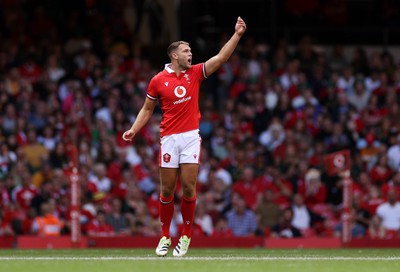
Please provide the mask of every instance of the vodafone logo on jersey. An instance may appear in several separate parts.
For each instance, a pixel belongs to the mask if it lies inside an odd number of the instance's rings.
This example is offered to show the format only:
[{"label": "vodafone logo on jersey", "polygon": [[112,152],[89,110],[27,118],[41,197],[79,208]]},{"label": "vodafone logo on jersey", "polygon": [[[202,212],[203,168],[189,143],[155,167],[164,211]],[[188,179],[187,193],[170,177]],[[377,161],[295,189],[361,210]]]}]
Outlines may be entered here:
[{"label": "vodafone logo on jersey", "polygon": [[185,96],[187,92],[185,87],[181,86],[177,86],[174,90],[174,93],[176,97],[181,98]]}]

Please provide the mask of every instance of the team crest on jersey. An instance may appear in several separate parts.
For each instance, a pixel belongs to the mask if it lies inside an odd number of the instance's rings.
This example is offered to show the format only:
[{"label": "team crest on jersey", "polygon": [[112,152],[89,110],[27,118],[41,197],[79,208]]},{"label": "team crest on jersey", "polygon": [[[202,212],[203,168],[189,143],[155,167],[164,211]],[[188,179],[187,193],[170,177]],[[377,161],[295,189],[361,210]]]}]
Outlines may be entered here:
[{"label": "team crest on jersey", "polygon": [[169,163],[171,159],[171,155],[169,153],[165,153],[163,156],[163,160],[165,163]]},{"label": "team crest on jersey", "polygon": [[186,87],[181,86],[177,86],[174,90],[174,95],[175,93],[176,97],[181,98],[185,96],[187,92],[185,88]]}]

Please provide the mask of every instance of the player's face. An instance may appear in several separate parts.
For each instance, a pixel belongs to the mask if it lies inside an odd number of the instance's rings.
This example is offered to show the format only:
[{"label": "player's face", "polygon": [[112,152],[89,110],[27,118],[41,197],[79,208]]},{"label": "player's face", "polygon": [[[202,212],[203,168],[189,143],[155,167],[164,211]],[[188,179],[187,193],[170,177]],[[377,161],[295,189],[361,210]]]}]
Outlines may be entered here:
[{"label": "player's face", "polygon": [[191,49],[188,45],[182,44],[178,47],[177,54],[179,67],[180,66],[183,70],[188,69],[191,67],[192,63],[192,54]]}]

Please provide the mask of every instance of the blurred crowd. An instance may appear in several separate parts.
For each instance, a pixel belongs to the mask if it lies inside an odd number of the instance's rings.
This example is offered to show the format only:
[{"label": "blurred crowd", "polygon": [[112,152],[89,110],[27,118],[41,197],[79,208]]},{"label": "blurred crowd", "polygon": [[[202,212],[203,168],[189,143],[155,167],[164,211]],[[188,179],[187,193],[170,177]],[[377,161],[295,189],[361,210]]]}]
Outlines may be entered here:
[{"label": "blurred crowd", "polygon": [[[321,50],[308,35],[293,43],[283,38],[275,44],[264,44],[248,35],[227,63],[202,85],[200,104],[202,115],[200,128],[203,144],[197,194],[197,208],[193,235],[214,237],[257,236],[283,237],[340,236],[343,181],[341,177],[328,175],[322,159],[326,154],[346,149],[351,151],[352,203],[352,237],[392,238],[400,235],[400,58],[383,49],[370,54],[361,46],[356,48],[351,57],[345,57],[343,46],[337,45]],[[120,14],[129,1],[118,1],[112,9],[103,8],[104,13],[100,13],[96,5],[89,9],[92,15],[82,14],[80,9],[66,8],[63,14],[48,12],[44,6],[26,9],[10,0],[0,3],[0,235],[67,235],[71,228],[70,178],[73,164],[78,166],[81,191],[81,226],[83,234],[91,236],[137,235],[144,236],[159,236],[158,206],[159,188],[158,162],[160,109],[156,108],[150,121],[133,142],[124,142],[120,136],[132,124],[145,99],[148,81],[164,66],[153,64],[143,51],[143,46]],[[182,219],[174,216],[171,235],[179,235]],[[175,211],[179,215],[181,191],[177,186]],[[226,35],[221,35],[220,45],[226,41]]]}]

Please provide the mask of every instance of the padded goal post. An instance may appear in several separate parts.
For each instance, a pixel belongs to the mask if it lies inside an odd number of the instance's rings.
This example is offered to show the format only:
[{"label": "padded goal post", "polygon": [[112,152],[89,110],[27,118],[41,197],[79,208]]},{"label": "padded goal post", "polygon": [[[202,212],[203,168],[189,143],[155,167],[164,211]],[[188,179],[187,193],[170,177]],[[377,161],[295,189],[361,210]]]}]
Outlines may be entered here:
[{"label": "padded goal post", "polygon": [[73,247],[80,247],[81,241],[81,237],[80,214],[80,194],[81,196],[80,180],[78,168],[79,157],[78,150],[76,146],[71,144],[67,147],[67,151],[70,159],[70,165],[71,173],[69,177],[70,185],[70,202],[71,208],[70,212],[71,222],[71,233],[70,231],[71,245]]},{"label": "padded goal post", "polygon": [[352,238],[351,232],[352,218],[352,184],[353,182],[350,176],[350,171],[346,171],[343,175],[343,198],[342,202],[343,208],[341,216],[342,226],[341,240],[343,245],[347,245],[351,242]]},{"label": "padded goal post", "polygon": [[324,165],[326,169],[328,175],[333,176],[338,175],[342,180],[342,205],[341,222],[342,226],[341,231],[341,239],[342,245],[346,246],[350,243],[352,238],[351,234],[352,216],[351,205],[352,207],[352,184],[353,182],[351,178],[350,169],[351,162],[350,159],[350,151],[346,149],[328,154],[324,158]]}]

